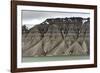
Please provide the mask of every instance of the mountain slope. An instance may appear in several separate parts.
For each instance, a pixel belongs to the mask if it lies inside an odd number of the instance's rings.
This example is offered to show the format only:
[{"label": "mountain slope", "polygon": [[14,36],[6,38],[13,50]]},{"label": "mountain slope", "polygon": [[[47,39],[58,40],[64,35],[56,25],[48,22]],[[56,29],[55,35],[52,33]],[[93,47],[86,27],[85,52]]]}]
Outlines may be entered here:
[{"label": "mountain slope", "polygon": [[[89,32],[90,23],[89,18],[73,17],[69,18],[55,18],[47,19],[43,22],[42,23],[35,26],[29,30],[26,30],[25,27],[22,31],[22,50],[23,48],[22,55],[25,56],[46,56],[63,55],[84,55],[88,54],[89,56],[89,34],[90,30]],[[87,21],[83,23],[84,20],[85,20]]]}]

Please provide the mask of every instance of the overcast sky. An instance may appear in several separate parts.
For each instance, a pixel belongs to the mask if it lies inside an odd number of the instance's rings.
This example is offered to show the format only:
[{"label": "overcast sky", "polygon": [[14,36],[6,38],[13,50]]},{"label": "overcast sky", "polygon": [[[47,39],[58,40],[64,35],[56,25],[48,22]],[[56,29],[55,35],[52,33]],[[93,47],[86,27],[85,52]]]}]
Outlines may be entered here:
[{"label": "overcast sky", "polygon": [[38,24],[42,23],[42,22],[48,18],[59,18],[72,17],[81,17],[86,18],[90,17],[90,14],[88,13],[78,13],[74,12],[76,13],[72,12],[53,12],[41,11],[37,11],[27,10],[23,10],[22,13],[22,25],[26,25],[29,29],[35,25]]}]

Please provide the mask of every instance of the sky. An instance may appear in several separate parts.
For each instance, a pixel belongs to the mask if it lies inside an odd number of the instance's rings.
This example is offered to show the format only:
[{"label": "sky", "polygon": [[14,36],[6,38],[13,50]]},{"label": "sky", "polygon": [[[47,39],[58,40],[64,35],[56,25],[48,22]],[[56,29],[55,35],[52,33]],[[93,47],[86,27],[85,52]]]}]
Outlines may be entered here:
[{"label": "sky", "polygon": [[85,13],[71,12],[57,12],[51,11],[53,12],[48,11],[50,12],[46,11],[37,11],[33,10],[35,11],[31,10],[22,10],[21,14],[22,20],[22,25],[26,25],[28,28],[29,29],[33,27],[33,26],[41,23],[47,19],[50,18],[59,18],[72,17],[79,17],[86,18],[90,17],[90,14],[89,13]]}]

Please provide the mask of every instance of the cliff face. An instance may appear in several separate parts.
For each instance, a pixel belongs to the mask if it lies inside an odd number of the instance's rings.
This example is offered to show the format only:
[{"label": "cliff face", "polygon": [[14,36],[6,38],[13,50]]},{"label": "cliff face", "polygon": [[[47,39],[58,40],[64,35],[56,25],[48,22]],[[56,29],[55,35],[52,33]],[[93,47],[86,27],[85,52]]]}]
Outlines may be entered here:
[{"label": "cliff face", "polygon": [[35,26],[29,30],[27,30],[23,29],[22,32],[22,55],[25,56],[53,56],[58,55],[56,56],[61,55],[59,56],[64,55],[89,55],[89,37],[90,23],[89,18],[84,19],[84,18],[77,17],[74,17],[70,18],[57,18],[47,19],[42,23]]}]

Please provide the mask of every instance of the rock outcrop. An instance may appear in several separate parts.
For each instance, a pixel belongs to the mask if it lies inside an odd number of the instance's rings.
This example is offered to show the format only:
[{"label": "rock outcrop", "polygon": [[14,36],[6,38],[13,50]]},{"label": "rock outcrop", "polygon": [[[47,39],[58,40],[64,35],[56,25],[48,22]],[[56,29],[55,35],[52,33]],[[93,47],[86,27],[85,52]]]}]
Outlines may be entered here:
[{"label": "rock outcrop", "polygon": [[[64,55],[89,55],[89,43],[90,23],[89,18],[73,17],[69,18],[55,18],[47,19],[43,22],[40,24],[36,25],[30,29],[28,31],[25,26],[23,27],[22,32],[22,55],[25,56],[56,56],[61,55],[59,56]],[[82,21],[86,20],[85,21],[85,22]]]}]

